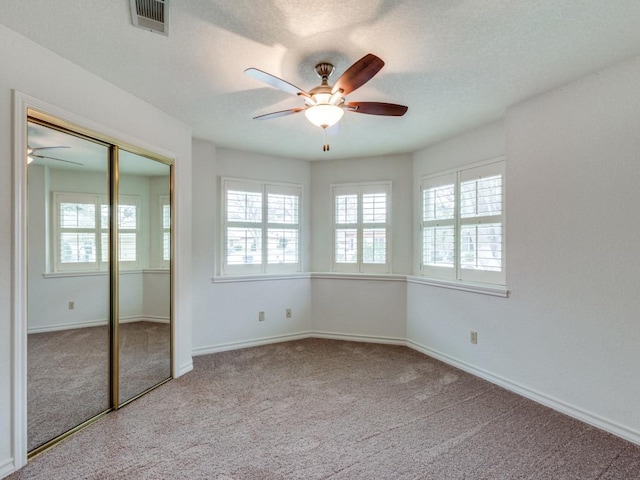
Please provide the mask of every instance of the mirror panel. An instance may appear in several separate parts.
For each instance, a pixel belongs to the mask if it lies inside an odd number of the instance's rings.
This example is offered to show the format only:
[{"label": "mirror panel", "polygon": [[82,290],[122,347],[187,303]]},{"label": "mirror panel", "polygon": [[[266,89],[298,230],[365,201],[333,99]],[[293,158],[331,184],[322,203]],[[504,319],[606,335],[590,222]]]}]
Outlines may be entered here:
[{"label": "mirror panel", "polygon": [[82,138],[30,121],[28,125],[27,215],[28,243],[27,307],[28,346],[27,355],[28,376],[27,383],[28,451],[34,449],[110,408],[109,387],[109,284],[107,267],[108,243],[108,220],[105,224],[105,208],[108,219],[108,174],[109,146]]},{"label": "mirror panel", "polygon": [[118,220],[119,254],[119,323],[118,327],[119,345],[119,404],[124,403],[169,378],[171,374],[171,272],[170,267],[171,237],[170,233],[171,225],[170,203],[171,193],[171,166],[155,160],[120,149],[119,154]]}]

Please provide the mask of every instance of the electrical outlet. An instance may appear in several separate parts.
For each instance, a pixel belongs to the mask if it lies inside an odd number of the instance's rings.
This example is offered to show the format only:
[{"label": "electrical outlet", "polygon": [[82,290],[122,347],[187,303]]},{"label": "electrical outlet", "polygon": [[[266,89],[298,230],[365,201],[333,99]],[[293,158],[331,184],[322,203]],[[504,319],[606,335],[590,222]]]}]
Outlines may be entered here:
[{"label": "electrical outlet", "polygon": [[470,336],[470,341],[472,344],[476,344],[478,343],[477,332],[473,331],[471,331]]},{"label": "electrical outlet", "polygon": [[287,310],[286,308],[286,318],[291,318],[292,316],[292,311],[289,307]]},{"label": "electrical outlet", "polygon": [[68,304],[68,308],[69,310],[73,310],[75,307],[75,302],[73,301],[69,301]]},{"label": "electrical outlet", "polygon": [[260,311],[259,314],[259,316],[258,320],[261,321],[265,321],[265,313],[264,311]]}]

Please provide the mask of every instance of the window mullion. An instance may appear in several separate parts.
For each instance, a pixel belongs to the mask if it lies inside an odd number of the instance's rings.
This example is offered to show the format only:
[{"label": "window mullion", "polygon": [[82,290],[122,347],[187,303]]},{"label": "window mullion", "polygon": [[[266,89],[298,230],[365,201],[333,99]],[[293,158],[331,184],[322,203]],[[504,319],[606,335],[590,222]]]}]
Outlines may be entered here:
[{"label": "window mullion", "polygon": [[102,269],[102,228],[102,216],[101,218],[102,210],[102,204],[100,196],[95,196],[94,199],[95,212],[94,215],[94,227],[93,232],[95,240],[96,250],[95,254],[96,256],[96,266],[98,270]]},{"label": "window mullion", "polygon": [[456,180],[454,184],[454,196],[455,200],[454,213],[454,248],[455,270],[455,278],[460,281],[462,277],[460,255],[460,245],[461,217],[460,213],[461,205],[461,191],[460,187],[461,179],[461,173],[459,170],[456,174]]},{"label": "window mullion", "polygon": [[262,253],[261,272],[266,274],[268,262],[268,247],[269,239],[268,232],[269,228],[268,221],[268,201],[267,184],[262,185],[262,221],[261,225],[262,237],[261,247],[262,249]]},{"label": "window mullion", "polygon": [[264,223],[254,222],[246,222],[232,221],[228,221],[227,223],[227,227],[238,228],[244,228],[261,229],[263,224]]},{"label": "window mullion", "polygon": [[295,223],[266,223],[266,227],[269,229],[280,229],[295,230],[299,230],[299,224]]},{"label": "window mullion", "polygon": [[478,216],[462,218],[460,220],[460,225],[472,225],[494,223],[502,223],[502,215],[492,215],[490,216]]},{"label": "window mullion", "polygon": [[357,232],[357,246],[358,244],[357,255],[358,270],[361,274],[364,269],[364,256],[363,252],[364,248],[363,239],[363,200],[362,189],[358,187],[357,200],[357,222],[356,226]]}]

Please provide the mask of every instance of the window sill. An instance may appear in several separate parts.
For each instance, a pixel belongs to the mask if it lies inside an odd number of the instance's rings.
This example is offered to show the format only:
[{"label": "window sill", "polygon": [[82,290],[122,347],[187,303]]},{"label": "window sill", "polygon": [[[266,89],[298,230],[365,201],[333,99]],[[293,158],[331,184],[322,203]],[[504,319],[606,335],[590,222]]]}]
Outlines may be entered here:
[{"label": "window sill", "polygon": [[[43,278],[59,278],[76,277],[99,276],[107,276],[108,272],[104,269],[99,271],[74,271],[54,272],[44,273],[42,274]],[[156,273],[169,274],[171,269],[165,268],[148,268],[146,269],[120,269],[119,273],[122,275],[146,273]]]},{"label": "window sill", "polygon": [[404,282],[452,289],[462,291],[506,298],[509,292],[505,286],[483,284],[457,281],[451,281],[418,276],[399,274],[375,274],[331,272],[309,272],[307,273],[294,273],[215,276],[210,281],[214,284],[251,282],[300,279],[359,280]]},{"label": "window sill", "polygon": [[320,272],[316,273],[311,273],[311,279],[326,279],[349,280],[366,280],[389,281],[398,281],[405,282],[408,276],[401,274],[388,274],[358,273],[336,272]]},{"label": "window sill", "polygon": [[215,276],[211,278],[211,283],[217,284],[220,283],[229,283],[250,282],[263,281],[282,280],[305,279],[311,278],[309,273],[292,272],[293,273],[267,274],[237,275]]},{"label": "window sill", "polygon": [[482,294],[506,298],[509,294],[509,292],[505,286],[483,284],[467,282],[446,280],[433,278],[410,275],[406,277],[408,283],[420,284],[469,292]]}]

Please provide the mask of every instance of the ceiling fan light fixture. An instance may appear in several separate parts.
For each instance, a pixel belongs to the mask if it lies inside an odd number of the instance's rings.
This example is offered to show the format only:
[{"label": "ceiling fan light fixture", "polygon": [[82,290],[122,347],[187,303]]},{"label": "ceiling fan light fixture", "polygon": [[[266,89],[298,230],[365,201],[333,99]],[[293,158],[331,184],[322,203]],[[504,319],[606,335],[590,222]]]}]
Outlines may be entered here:
[{"label": "ceiling fan light fixture", "polygon": [[344,114],[344,110],[337,106],[329,104],[319,104],[306,108],[304,111],[306,118],[314,125],[318,127],[325,128],[333,126],[341,119]]}]

